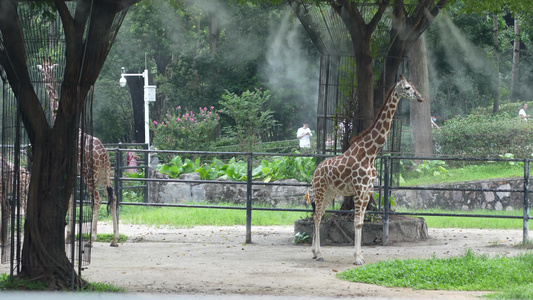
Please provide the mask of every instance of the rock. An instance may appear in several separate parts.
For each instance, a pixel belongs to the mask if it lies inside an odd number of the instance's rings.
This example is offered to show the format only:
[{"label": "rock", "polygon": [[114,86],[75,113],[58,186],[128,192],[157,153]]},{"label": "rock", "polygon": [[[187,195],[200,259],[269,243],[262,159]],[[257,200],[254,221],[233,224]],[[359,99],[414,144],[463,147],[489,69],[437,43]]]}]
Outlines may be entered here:
[{"label": "rock", "polygon": [[[429,237],[426,223],[423,218],[417,218],[402,216],[396,216],[389,221],[389,229],[388,244],[400,242],[413,242],[428,239]],[[349,221],[344,218],[323,218],[320,229],[321,245],[354,245],[354,228],[353,221]],[[382,244],[383,232],[383,222],[365,222],[363,225],[362,244],[367,245]],[[305,232],[311,236],[314,234],[314,223],[312,218],[296,220],[294,233]]]}]

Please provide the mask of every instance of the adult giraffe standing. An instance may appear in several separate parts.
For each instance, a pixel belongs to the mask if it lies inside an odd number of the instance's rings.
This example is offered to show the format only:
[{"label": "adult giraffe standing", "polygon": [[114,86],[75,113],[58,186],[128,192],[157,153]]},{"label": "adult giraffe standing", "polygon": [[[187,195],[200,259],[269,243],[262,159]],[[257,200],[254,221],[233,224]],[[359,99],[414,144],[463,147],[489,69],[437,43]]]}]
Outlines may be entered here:
[{"label": "adult giraffe standing", "polygon": [[370,197],[377,174],[374,164],[375,159],[385,142],[391,126],[392,120],[400,99],[405,98],[422,102],[423,99],[417,90],[402,75],[400,81],[391,88],[379,112],[370,127],[351,140],[349,149],[340,155],[325,160],[317,166],[312,179],[312,186],[314,197],[313,207],[314,233],[312,243],[313,258],[319,261],[323,261],[320,245],[320,224],[323,214],[335,195],[346,196],[354,196],[354,225],[355,229],[354,248],[354,265],[360,265],[364,264],[361,248],[362,229],[366,207]]},{"label": "adult giraffe standing", "polygon": [[[99,139],[83,132],[79,129],[78,146],[80,149],[84,144],[83,155],[83,177],[89,195],[93,200],[93,216],[91,229],[91,239],[90,244],[96,241],[97,235],[98,214],[102,203],[101,195],[98,190],[99,183],[107,191],[108,205],[111,211],[113,223],[113,238],[110,246],[114,247],[118,247],[118,237],[119,239],[117,212],[117,204],[114,198],[110,176],[111,168],[109,154]],[[55,70],[59,64],[53,64],[51,57],[47,60],[43,57],[43,64],[37,66],[42,75],[48,100],[52,118],[52,125],[55,121],[56,114],[59,104],[59,98],[57,90],[59,84],[55,76]],[[69,223],[67,227],[67,236],[66,241],[69,241],[72,235],[73,207],[73,197],[72,195],[69,204]],[[78,172],[80,172],[82,159],[80,150],[78,161]]]}]

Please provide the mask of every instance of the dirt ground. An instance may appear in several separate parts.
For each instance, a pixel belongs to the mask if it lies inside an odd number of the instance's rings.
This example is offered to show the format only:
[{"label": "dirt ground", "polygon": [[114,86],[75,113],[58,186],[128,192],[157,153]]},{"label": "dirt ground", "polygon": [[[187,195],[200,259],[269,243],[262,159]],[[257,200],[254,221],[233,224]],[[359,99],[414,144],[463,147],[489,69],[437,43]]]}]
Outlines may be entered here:
[{"label": "dirt ground", "polygon": [[[294,228],[290,226],[252,227],[252,244],[245,244],[245,226],[219,227],[197,227],[186,229],[156,228],[144,226],[121,224],[119,230],[130,238],[117,248],[109,247],[109,243],[95,243],[92,252],[92,261],[82,273],[85,278],[94,282],[104,282],[124,287],[127,292],[138,294],[166,294],[198,296],[217,295],[225,296],[238,295],[298,297],[318,297],[351,298],[366,297],[383,298],[456,299],[474,299],[484,292],[461,292],[417,290],[401,288],[387,288],[369,284],[353,283],[337,279],[335,274],[353,267],[353,248],[348,246],[323,246],[324,263],[311,260],[310,245],[293,245],[292,240]],[[429,240],[413,243],[401,243],[385,246],[363,246],[363,253],[367,264],[383,260],[436,257],[441,258],[460,255],[470,248],[476,253],[512,255],[526,252],[514,246],[522,241],[522,230],[489,230],[433,229],[429,228]],[[111,226],[103,223],[99,228],[99,233],[112,233]],[[5,265],[0,265],[0,273],[5,273],[9,268]]]}]

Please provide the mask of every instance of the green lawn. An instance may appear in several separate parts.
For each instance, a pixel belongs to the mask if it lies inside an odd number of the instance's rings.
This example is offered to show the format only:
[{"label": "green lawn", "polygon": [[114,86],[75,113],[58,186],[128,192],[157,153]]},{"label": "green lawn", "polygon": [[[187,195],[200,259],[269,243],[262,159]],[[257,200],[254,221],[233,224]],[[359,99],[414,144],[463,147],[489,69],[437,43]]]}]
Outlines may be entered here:
[{"label": "green lawn", "polygon": [[468,250],[463,256],[443,259],[409,259],[386,261],[366,265],[348,270],[337,275],[341,279],[350,281],[367,283],[390,287],[407,287],[415,289],[444,290],[471,291],[493,291],[498,293],[489,295],[486,297],[501,299],[533,299],[533,253],[530,252],[516,257],[507,257],[503,256],[491,258],[481,255],[476,255]]}]

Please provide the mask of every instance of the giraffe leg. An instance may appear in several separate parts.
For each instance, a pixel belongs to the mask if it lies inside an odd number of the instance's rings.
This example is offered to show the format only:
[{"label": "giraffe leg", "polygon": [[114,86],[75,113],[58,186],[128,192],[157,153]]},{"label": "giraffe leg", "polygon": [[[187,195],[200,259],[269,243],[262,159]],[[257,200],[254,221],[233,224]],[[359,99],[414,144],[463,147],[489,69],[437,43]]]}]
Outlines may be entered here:
[{"label": "giraffe leg", "polygon": [[355,231],[354,244],[354,265],[363,265],[365,262],[362,253],[361,247],[362,235],[362,231],[364,214],[363,212],[363,217],[359,215],[355,217],[354,222]]},{"label": "giraffe leg", "polygon": [[88,192],[90,196],[94,197],[93,208],[92,222],[91,231],[91,239],[89,244],[91,247],[93,243],[96,242],[97,238],[97,228],[99,213],[102,201],[100,195],[98,191],[95,187],[95,185],[87,184]]},{"label": "giraffe leg", "polygon": [[8,227],[7,227],[9,212],[10,212],[7,201],[8,200],[4,201],[0,194],[0,245],[4,245],[2,246],[8,245],[9,241],[7,237]]},{"label": "giraffe leg", "polygon": [[312,258],[317,260],[318,261],[323,261],[322,252],[321,254],[320,247],[320,224],[322,216],[321,214],[319,215],[316,211],[313,215],[314,225],[314,232],[312,240],[312,249],[313,256]]},{"label": "giraffe leg", "polygon": [[111,187],[107,187],[108,195],[108,201],[110,204],[113,223],[113,238],[112,242],[110,246],[114,247],[118,247],[119,231],[118,226],[118,222],[117,205],[116,198],[113,197],[113,192]]},{"label": "giraffe leg", "polygon": [[68,211],[69,211],[67,228],[66,231],[66,236],[65,243],[71,243],[72,241],[72,234],[74,218],[74,202],[73,204],[74,198],[72,194],[70,197],[69,204],[69,206]]},{"label": "giraffe leg", "polygon": [[354,265],[363,265],[365,262],[363,257],[361,248],[362,238],[362,231],[366,206],[367,206],[372,188],[366,188],[366,190],[362,192],[355,194],[354,199],[354,227],[355,231],[354,244]]},{"label": "giraffe leg", "polygon": [[333,198],[336,194],[329,192],[331,191],[326,191],[326,193],[315,193],[315,210],[313,214],[314,228],[314,232],[312,242],[312,247],[313,259],[316,259],[316,261],[324,261],[321,251],[320,242],[320,226],[322,217]]}]

